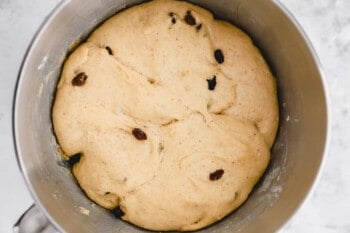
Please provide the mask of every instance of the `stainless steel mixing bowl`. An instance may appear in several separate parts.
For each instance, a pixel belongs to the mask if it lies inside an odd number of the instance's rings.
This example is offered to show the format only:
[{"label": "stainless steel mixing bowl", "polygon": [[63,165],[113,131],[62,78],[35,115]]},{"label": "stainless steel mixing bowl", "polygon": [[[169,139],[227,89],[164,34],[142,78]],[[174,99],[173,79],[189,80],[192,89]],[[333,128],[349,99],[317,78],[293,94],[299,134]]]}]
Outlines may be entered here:
[{"label": "stainless steel mixing bowl", "polygon": [[[280,125],[277,139],[273,148],[271,162],[265,174],[243,206],[221,221],[200,232],[273,232],[280,228],[292,215],[305,199],[312,187],[320,170],[327,145],[329,128],[326,91],[319,63],[309,42],[291,15],[275,0],[193,0],[193,2],[214,12],[215,16],[232,22],[247,32],[264,54],[277,78],[280,107]],[[72,0],[61,2],[47,19],[33,41],[26,55],[19,75],[15,97],[13,119],[15,144],[20,167],[37,206],[57,229],[63,232],[143,232],[143,230],[114,218],[109,212],[92,203],[77,186],[68,168],[62,166],[59,149],[53,132],[51,120],[51,108],[62,63],[72,44],[85,37],[99,24],[105,19],[121,9],[142,2],[139,0]],[[89,216],[81,213],[82,208],[90,211]]]}]

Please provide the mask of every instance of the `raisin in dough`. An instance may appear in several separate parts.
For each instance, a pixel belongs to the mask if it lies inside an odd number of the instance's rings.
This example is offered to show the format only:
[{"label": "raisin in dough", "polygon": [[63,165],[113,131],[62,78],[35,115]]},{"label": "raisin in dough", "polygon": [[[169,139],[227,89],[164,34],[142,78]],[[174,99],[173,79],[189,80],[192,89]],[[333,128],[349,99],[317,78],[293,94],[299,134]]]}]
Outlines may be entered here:
[{"label": "raisin in dough", "polygon": [[53,109],[53,125],[59,144],[68,157],[81,153],[80,161],[74,165],[73,172],[81,187],[92,200],[108,209],[119,208],[123,219],[147,229],[156,230],[193,230],[202,228],[224,217],[244,202],[267,166],[278,123],[278,113],[275,82],[263,57],[247,35],[229,23],[214,19],[210,12],[188,3],[168,0],[149,2],[120,12],[101,25],[89,38],[72,53],[65,63],[59,83]]}]

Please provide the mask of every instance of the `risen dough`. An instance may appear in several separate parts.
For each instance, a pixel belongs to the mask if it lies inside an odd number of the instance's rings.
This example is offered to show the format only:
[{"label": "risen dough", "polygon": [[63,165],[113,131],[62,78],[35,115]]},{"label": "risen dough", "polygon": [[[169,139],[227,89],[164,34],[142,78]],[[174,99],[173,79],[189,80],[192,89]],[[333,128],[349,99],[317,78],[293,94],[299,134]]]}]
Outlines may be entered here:
[{"label": "risen dough", "polygon": [[[59,144],[68,157],[78,153],[82,154],[80,161],[72,169],[81,187],[92,200],[108,209],[120,208],[124,214],[122,218],[144,228],[155,230],[195,230],[208,225],[222,218],[243,203],[268,164],[270,154],[269,150],[274,140],[278,123],[278,114],[275,82],[262,56],[246,34],[229,23],[213,19],[212,13],[188,3],[167,0],[149,2],[120,12],[108,20],[93,33],[88,40],[77,48],[66,61],[57,89],[53,110],[53,123]],[[135,128],[147,136],[141,141],[132,133]],[[80,73],[80,80],[72,81]]]}]

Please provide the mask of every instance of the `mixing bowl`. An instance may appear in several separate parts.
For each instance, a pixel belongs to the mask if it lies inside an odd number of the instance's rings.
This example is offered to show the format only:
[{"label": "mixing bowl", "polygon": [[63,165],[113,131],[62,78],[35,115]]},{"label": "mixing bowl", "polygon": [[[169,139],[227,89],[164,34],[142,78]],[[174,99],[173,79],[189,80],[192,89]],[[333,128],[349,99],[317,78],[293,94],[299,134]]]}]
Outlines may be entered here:
[{"label": "mixing bowl", "polygon": [[[271,161],[265,173],[245,203],[237,210],[219,222],[199,232],[272,232],[284,225],[305,199],[313,186],[321,167],[327,145],[329,130],[327,100],[324,81],[319,63],[309,42],[293,18],[277,0],[193,0],[192,2],[210,10],[218,18],[228,20],[246,31],[264,54],[277,80],[280,109],[280,125],[276,141],[273,147]],[[26,54],[18,78],[13,110],[14,138],[19,164],[24,177],[37,206],[55,228],[62,232],[145,232],[143,230],[117,219],[109,212],[91,202],[77,185],[70,171],[62,161],[59,148],[52,129],[51,110],[56,86],[64,59],[73,47],[91,33],[92,30],[107,18],[123,8],[142,2],[138,0],[67,0],[60,3],[42,25]]]}]

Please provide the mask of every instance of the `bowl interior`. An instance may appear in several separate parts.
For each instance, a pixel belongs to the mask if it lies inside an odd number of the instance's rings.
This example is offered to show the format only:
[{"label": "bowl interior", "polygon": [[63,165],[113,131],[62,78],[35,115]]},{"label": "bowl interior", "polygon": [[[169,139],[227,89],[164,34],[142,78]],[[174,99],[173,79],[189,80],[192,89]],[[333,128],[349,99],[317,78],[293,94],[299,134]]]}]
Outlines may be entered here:
[{"label": "bowl interior", "polygon": [[[280,108],[280,125],[278,135],[272,151],[271,162],[266,172],[246,202],[241,207],[226,218],[201,232],[274,232],[285,223],[300,205],[312,187],[321,165],[327,139],[327,109],[325,91],[319,66],[307,41],[291,18],[277,1],[261,0],[222,0],[218,1],[202,0],[194,0],[193,2],[212,11],[216,17],[230,21],[248,33],[266,57],[277,80]],[[51,121],[51,109],[56,85],[64,59],[71,48],[86,36],[105,19],[121,9],[142,2],[137,0],[89,0],[83,1],[74,0],[63,2],[55,9],[40,30],[27,53],[20,73],[15,97],[14,112],[14,129],[16,149],[20,166],[34,199],[55,226],[64,232],[143,232],[143,230],[116,219],[107,211],[96,205],[88,199],[76,184],[69,170],[61,161],[60,151],[54,136]],[[82,208],[89,210],[89,216],[81,213]]]}]

